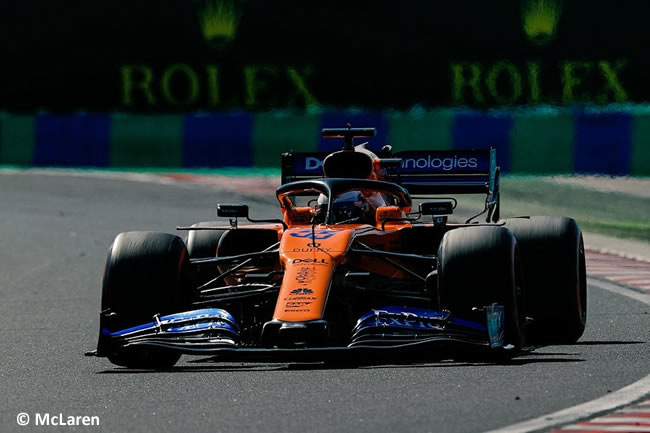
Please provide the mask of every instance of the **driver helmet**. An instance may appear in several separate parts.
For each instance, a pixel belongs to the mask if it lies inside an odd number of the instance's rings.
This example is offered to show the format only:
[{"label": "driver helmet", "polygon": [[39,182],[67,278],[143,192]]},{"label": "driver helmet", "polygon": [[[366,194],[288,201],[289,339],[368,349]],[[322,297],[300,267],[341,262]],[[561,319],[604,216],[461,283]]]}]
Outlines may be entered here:
[{"label": "driver helmet", "polygon": [[[374,207],[361,191],[355,190],[348,191],[336,197],[330,210],[331,216],[331,222],[335,224],[344,222],[373,224],[374,216]],[[320,216],[323,221],[329,206],[327,195],[320,194],[317,201],[316,214]]]}]

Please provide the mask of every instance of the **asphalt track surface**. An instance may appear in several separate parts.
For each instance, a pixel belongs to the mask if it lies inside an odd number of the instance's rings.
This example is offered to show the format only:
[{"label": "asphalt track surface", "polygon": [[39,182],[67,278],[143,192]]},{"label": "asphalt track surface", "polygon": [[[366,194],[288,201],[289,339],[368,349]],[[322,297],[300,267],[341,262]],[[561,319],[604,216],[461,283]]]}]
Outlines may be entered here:
[{"label": "asphalt track surface", "polygon": [[425,364],[368,366],[360,368],[331,368],[310,364],[197,364],[184,357],[177,368],[169,372],[131,371],[114,367],[106,360],[82,356],[96,344],[102,269],[108,246],[118,232],[130,230],[174,231],[175,226],[214,219],[215,202],[250,202],[253,215],[274,216],[278,214],[273,198],[249,198],[203,185],[181,184],[164,185],[115,179],[25,173],[0,175],[0,417],[0,431],[71,431],[70,427],[20,427],[16,421],[17,413],[40,413],[99,416],[100,427],[76,427],[75,431],[152,432],[476,432],[496,429],[594,399],[634,382],[649,374],[649,306],[590,285],[588,329],[578,344],[540,348],[502,364],[445,361]]}]

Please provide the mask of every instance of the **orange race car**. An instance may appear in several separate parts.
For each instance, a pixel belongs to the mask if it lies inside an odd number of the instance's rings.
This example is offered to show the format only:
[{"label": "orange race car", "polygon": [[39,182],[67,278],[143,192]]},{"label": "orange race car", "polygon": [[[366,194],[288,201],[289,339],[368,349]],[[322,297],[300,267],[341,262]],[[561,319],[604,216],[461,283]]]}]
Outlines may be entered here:
[{"label": "orange race car", "polygon": [[[392,152],[387,145],[378,156],[361,145],[354,146],[354,138],[374,135],[374,128],[323,129],[323,136],[344,139],[343,149],[328,155],[316,153],[289,153],[282,156],[282,185],[275,191],[284,219],[250,220],[246,204],[217,204],[217,216],[229,218],[229,225],[209,221],[177,229],[190,231],[186,241],[175,235],[152,232],[119,233],[110,248],[104,274],[98,347],[88,354],[107,358],[116,365],[138,368],[169,368],[184,354],[215,355],[215,360],[318,360],[365,359],[381,360],[396,355],[404,359],[477,353],[512,354],[528,343],[574,342],[583,334],[586,318],[586,290],[584,250],[581,232],[575,221],[565,217],[522,217],[499,220],[499,170],[494,149]],[[461,224],[447,221],[457,205],[454,194],[486,194],[484,210]],[[253,224],[240,225],[242,217]],[[413,198],[423,200],[414,208]],[[482,214],[485,222],[475,221]]]}]

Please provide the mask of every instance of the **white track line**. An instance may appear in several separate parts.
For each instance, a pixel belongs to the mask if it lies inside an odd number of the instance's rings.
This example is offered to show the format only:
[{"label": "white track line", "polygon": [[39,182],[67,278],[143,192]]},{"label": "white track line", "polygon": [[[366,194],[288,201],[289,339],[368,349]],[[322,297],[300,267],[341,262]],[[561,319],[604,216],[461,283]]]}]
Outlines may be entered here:
[{"label": "white track line", "polygon": [[[594,400],[523,422],[489,431],[488,433],[522,433],[546,429],[562,424],[567,424],[598,413],[627,405],[650,393],[650,374],[638,381],[616,391]],[[650,305],[650,294],[641,293],[599,280],[588,278],[588,284],[593,285],[608,291],[625,296]],[[631,430],[610,430],[614,427],[618,428],[621,426],[598,426],[597,430],[608,431],[650,431],[650,427],[638,426]],[[595,430],[593,425],[588,427],[577,425],[562,427],[567,430]]]}]

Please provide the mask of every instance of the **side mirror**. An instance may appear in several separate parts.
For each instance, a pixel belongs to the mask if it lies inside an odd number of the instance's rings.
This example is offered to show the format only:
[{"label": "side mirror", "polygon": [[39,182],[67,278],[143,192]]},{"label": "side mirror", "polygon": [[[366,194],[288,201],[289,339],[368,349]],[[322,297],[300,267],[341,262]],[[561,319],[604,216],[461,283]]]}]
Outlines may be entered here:
[{"label": "side mirror", "polygon": [[403,218],[404,214],[398,206],[379,206],[376,210],[376,214],[375,219],[377,223],[380,223],[387,219],[391,218],[394,219],[399,218]]},{"label": "side mirror", "polygon": [[438,200],[436,201],[432,201],[424,202],[420,203],[419,208],[421,215],[447,215],[452,214],[455,207],[455,200]]},{"label": "side mirror", "polygon": [[217,217],[240,218],[248,218],[249,210],[248,206],[243,204],[217,204]]}]

